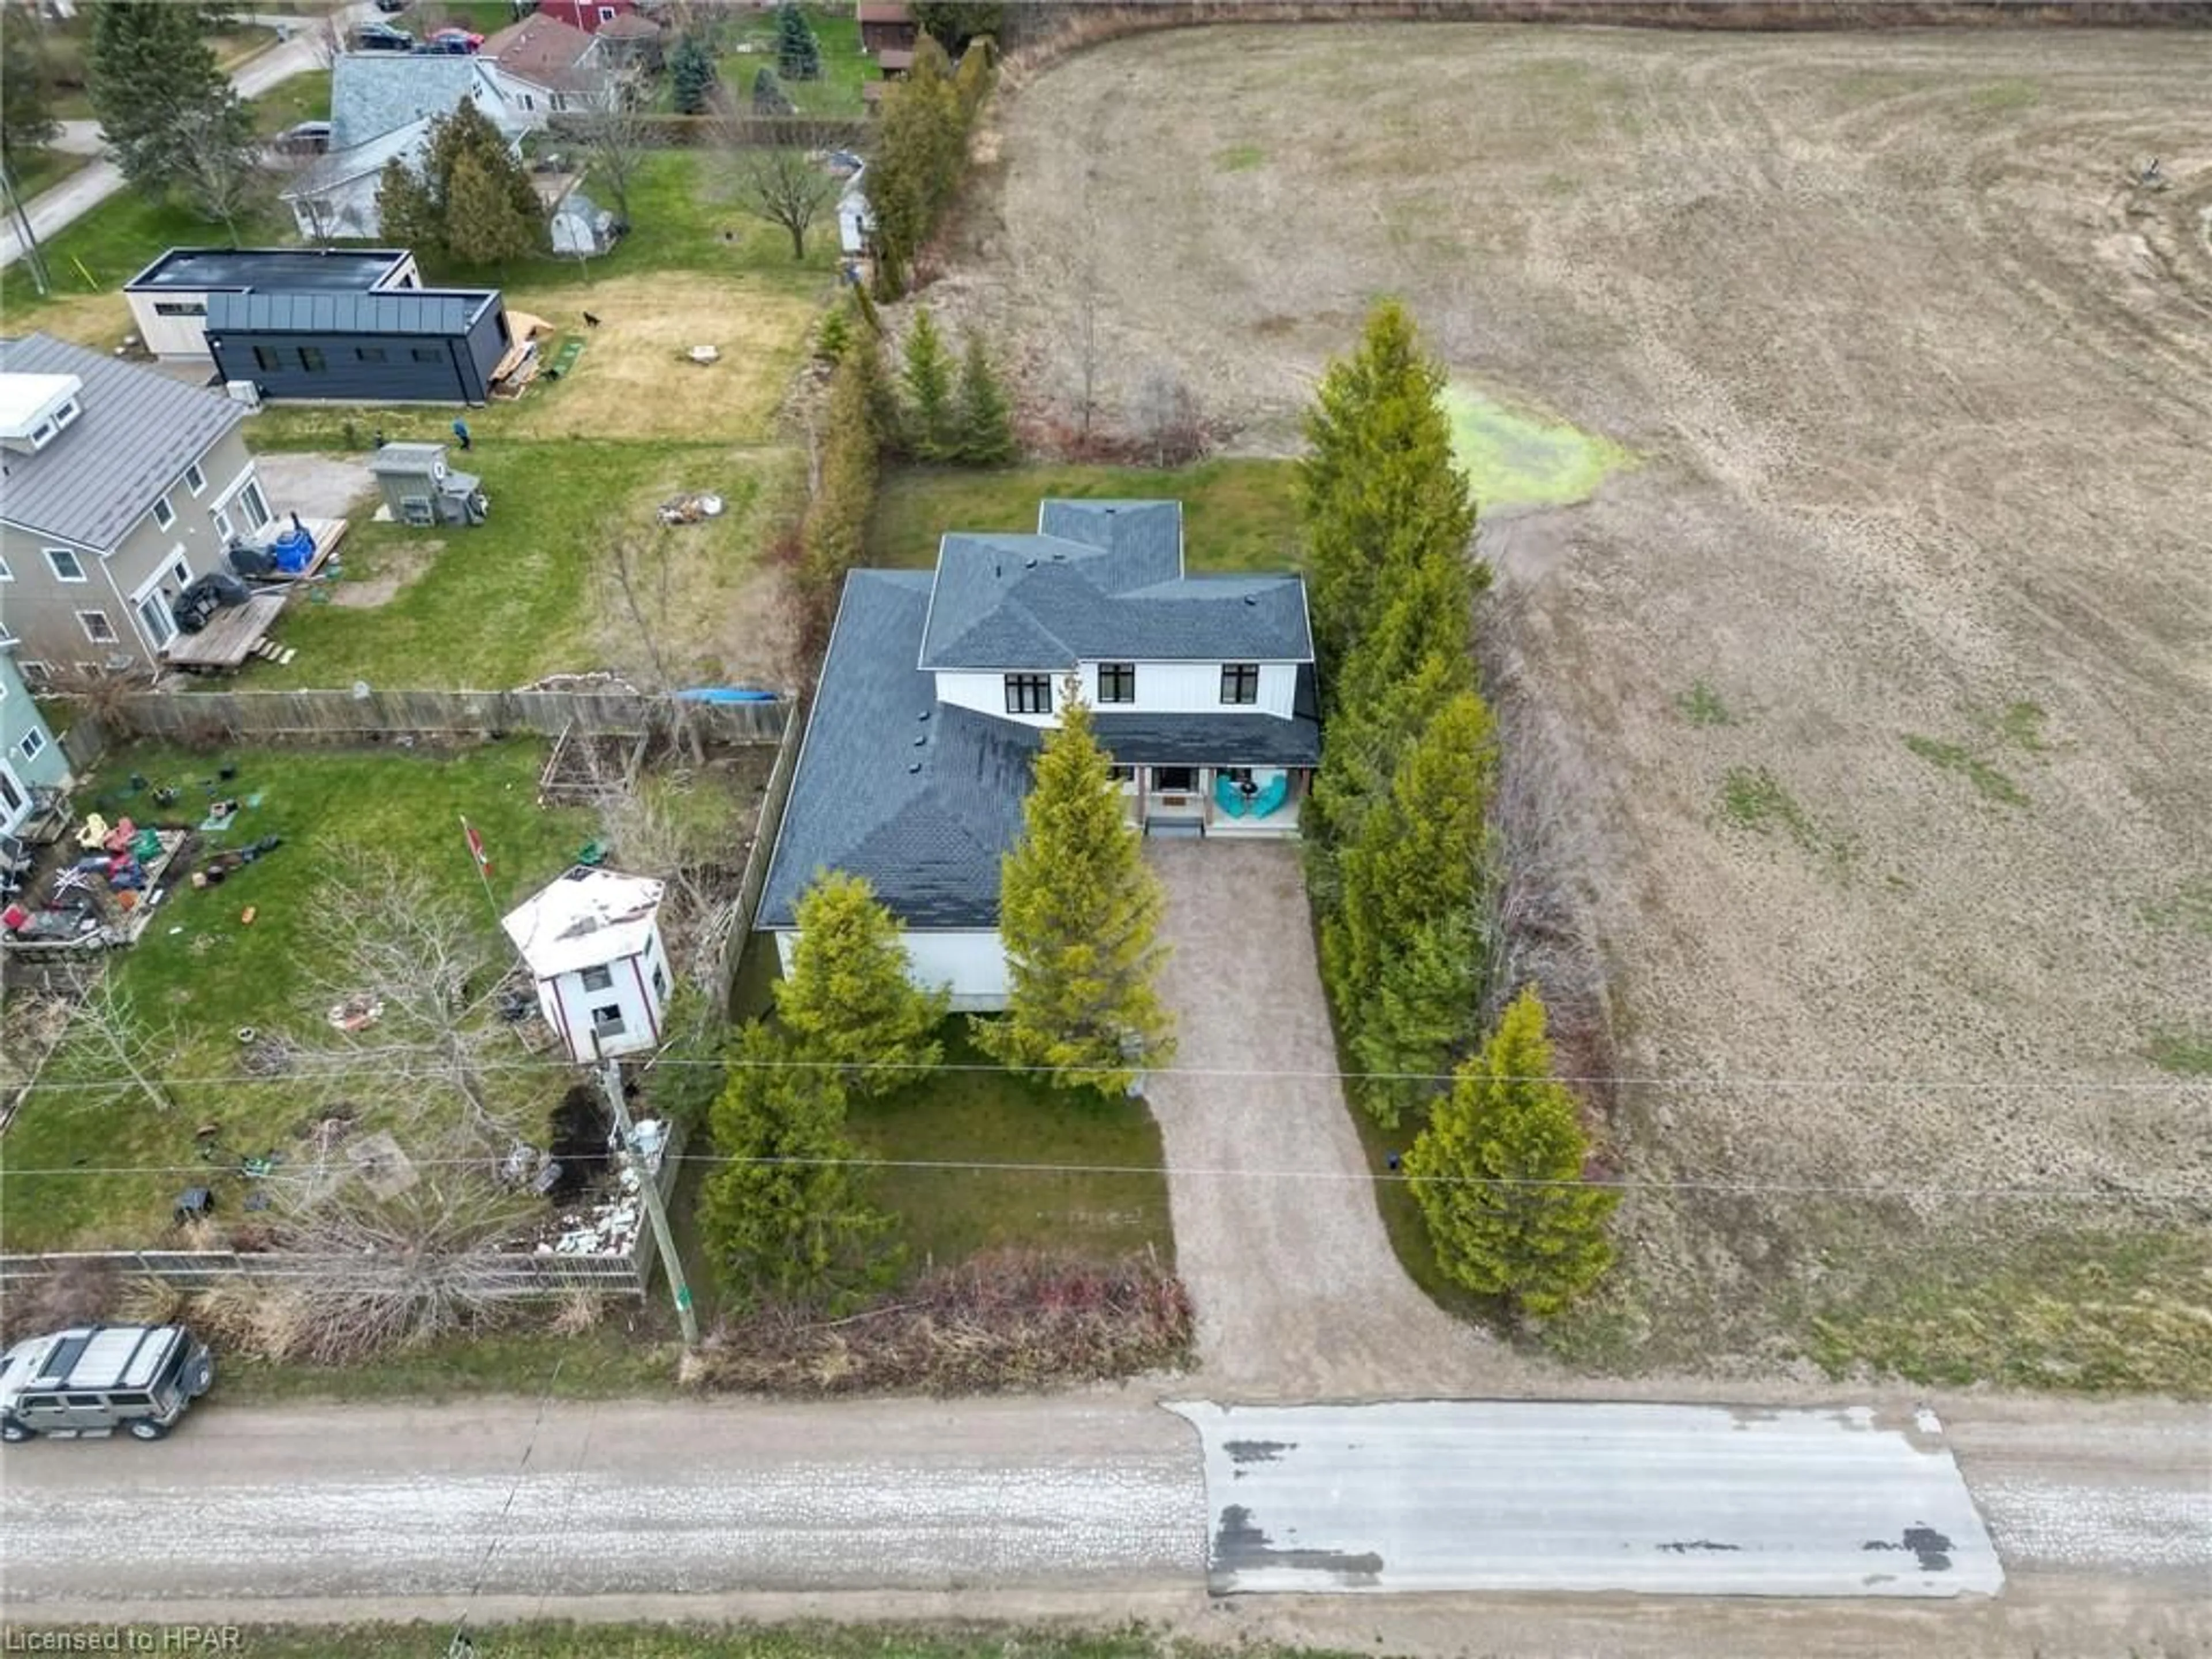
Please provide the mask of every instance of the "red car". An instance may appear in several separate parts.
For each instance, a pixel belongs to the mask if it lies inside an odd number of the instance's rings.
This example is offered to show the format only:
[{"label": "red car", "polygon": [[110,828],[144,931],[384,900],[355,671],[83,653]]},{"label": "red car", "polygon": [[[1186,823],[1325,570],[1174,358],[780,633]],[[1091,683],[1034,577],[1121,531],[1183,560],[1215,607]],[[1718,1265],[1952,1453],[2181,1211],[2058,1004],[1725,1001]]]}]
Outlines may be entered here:
[{"label": "red car", "polygon": [[479,51],[485,40],[485,35],[458,27],[449,27],[436,31],[428,37],[428,44],[441,51],[454,53],[474,53]]}]

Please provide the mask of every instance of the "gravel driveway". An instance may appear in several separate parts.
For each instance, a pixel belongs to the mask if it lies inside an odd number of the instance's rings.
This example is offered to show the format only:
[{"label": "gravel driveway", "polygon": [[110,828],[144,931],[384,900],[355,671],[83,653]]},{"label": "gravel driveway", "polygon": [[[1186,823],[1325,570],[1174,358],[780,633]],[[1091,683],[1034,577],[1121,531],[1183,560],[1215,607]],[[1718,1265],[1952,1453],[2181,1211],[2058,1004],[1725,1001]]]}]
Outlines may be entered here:
[{"label": "gravel driveway", "polygon": [[270,508],[281,517],[294,511],[307,518],[368,517],[377,503],[363,499],[375,492],[375,480],[362,460],[333,455],[294,453],[270,453],[256,456],[256,466]]},{"label": "gravel driveway", "polygon": [[1380,1220],[1359,1139],[1340,1088],[1296,845],[1216,840],[1150,842],[1147,855],[1168,889],[1164,936],[1172,948],[1160,988],[1177,1021],[1178,1050],[1171,1069],[1148,1083],[1148,1098],[1164,1135],[1178,1268],[1192,1291],[1200,1319],[1200,1383],[1220,1397],[1306,1401],[1488,1392],[1528,1387],[1538,1368],[1440,1311],[1402,1273]]}]

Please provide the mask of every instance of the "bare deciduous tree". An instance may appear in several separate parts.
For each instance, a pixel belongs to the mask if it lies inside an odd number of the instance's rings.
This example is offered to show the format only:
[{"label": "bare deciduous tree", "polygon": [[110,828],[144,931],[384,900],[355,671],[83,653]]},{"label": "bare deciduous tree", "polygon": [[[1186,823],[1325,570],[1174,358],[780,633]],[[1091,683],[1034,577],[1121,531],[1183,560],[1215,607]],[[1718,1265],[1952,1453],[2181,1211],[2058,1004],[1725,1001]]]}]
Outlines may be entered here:
[{"label": "bare deciduous tree", "polygon": [[321,1024],[328,1006],[362,1000],[380,1006],[374,1022],[351,1032],[334,1029],[331,1045],[307,1060],[306,1069],[337,1080],[370,1073],[381,1079],[385,1097],[410,1122],[410,1145],[425,1132],[502,1151],[519,1138],[510,1116],[494,1097],[487,1063],[512,1056],[512,1039],[502,1036],[494,1005],[506,963],[488,944],[482,926],[438,891],[419,873],[372,849],[342,848],[330,853],[331,867],[342,872],[325,891],[307,973]]},{"label": "bare deciduous tree", "polygon": [[520,1302],[530,1288],[495,1253],[527,1225],[536,1207],[526,1192],[502,1184],[466,1160],[456,1164],[434,1164],[403,1191],[381,1197],[359,1179],[348,1180],[276,1223],[276,1242],[301,1259],[306,1276],[291,1279],[262,1307],[255,1324],[273,1356],[332,1365],[420,1344],[474,1325]]},{"label": "bare deciduous tree", "polygon": [[649,152],[644,107],[645,93],[634,72],[617,77],[610,103],[570,117],[592,181],[602,186],[617,217],[627,223],[631,216],[631,190]]},{"label": "bare deciduous tree", "polygon": [[73,1017],[67,1042],[70,1049],[88,1059],[95,1073],[117,1080],[119,1092],[136,1093],[156,1111],[166,1114],[177,1105],[165,1077],[184,1048],[183,1034],[173,1015],[165,1020],[146,1019],[113,974],[102,973],[89,988]]},{"label": "bare deciduous tree", "polygon": [[784,228],[792,238],[794,261],[805,259],[806,234],[839,188],[836,181],[799,149],[778,146],[751,150],[738,165],[739,181],[747,205],[760,216]]},{"label": "bare deciduous tree", "polygon": [[1204,432],[1195,397],[1174,369],[1162,363],[1151,368],[1138,390],[1135,411],[1139,428],[1150,452],[1152,465],[1163,467],[1182,465],[1197,459],[1204,451]]},{"label": "bare deciduous tree", "polygon": [[232,124],[218,114],[193,114],[175,131],[177,180],[193,204],[207,217],[222,222],[235,246],[240,221],[249,216],[270,183],[253,143],[242,141]]}]

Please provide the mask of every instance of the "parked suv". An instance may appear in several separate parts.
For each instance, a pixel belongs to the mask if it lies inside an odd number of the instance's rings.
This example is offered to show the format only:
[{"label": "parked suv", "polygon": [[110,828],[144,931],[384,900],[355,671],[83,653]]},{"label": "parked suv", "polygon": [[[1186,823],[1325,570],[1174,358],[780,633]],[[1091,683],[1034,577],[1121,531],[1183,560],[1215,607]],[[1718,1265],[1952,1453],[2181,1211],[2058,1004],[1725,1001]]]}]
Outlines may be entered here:
[{"label": "parked suv", "polygon": [[19,1343],[0,1356],[0,1439],[16,1443],[40,1436],[66,1437],[105,1437],[121,1428],[140,1440],[155,1441],[166,1436],[192,1403],[213,1385],[214,1361],[205,1345],[180,1326],[119,1325],[81,1327]]},{"label": "parked suv", "polygon": [[415,36],[407,30],[380,22],[370,21],[361,25],[354,31],[353,42],[356,50],[411,52],[416,45]]}]

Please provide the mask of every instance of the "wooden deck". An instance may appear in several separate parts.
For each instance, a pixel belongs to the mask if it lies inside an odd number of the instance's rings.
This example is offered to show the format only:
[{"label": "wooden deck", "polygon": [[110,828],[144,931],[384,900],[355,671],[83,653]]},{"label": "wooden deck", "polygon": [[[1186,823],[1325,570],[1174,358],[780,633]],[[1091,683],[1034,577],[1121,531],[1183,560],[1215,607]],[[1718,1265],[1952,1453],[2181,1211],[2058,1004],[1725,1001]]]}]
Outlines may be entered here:
[{"label": "wooden deck", "polygon": [[286,604],[287,595],[282,592],[255,593],[243,605],[218,611],[198,634],[179,634],[166,650],[169,665],[194,672],[234,672],[240,668],[268,632]]},{"label": "wooden deck", "polygon": [[[309,563],[300,572],[289,574],[273,573],[267,577],[252,579],[252,585],[259,588],[272,588],[314,580],[335,554],[350,526],[348,520],[316,518],[301,516],[301,524],[312,538],[314,550]],[[273,521],[271,531],[279,531],[289,526],[289,520]]]}]

